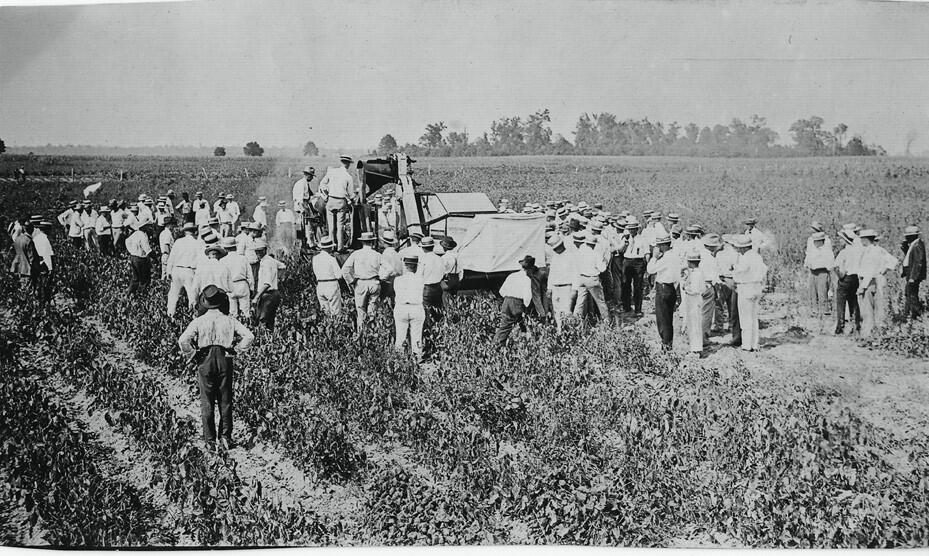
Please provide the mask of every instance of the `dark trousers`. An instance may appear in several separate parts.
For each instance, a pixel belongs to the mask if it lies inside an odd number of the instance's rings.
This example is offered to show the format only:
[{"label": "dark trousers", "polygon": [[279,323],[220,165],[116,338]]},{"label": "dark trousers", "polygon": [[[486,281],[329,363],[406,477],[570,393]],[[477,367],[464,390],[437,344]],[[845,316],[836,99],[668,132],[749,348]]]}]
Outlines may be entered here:
[{"label": "dark trousers", "polygon": [[623,311],[629,311],[633,306],[636,313],[641,313],[642,307],[642,302],[644,278],[646,264],[644,259],[625,259],[623,264],[622,301]]},{"label": "dark trousers", "polygon": [[732,344],[742,345],[742,332],[740,322],[738,307],[738,293],[733,280],[727,277],[726,282],[731,287],[731,295],[729,298],[728,310],[729,308],[729,320],[732,331]]},{"label": "dark trousers", "polygon": [[147,288],[151,279],[151,259],[144,257],[130,256],[130,266],[131,270],[129,290],[130,294],[134,293],[141,288]]},{"label": "dark trousers", "polygon": [[[34,285],[37,299],[44,302],[50,301],[52,296],[52,273],[46,269],[45,270],[43,264],[43,269],[35,276]],[[53,266],[55,265],[53,257]]]},{"label": "dark trousers", "polygon": [[677,301],[677,289],[675,285],[662,283],[657,283],[656,288],[655,309],[656,321],[659,334],[663,347],[667,349],[671,348],[673,344],[673,314]]},{"label": "dark trousers", "polygon": [[848,275],[839,279],[836,290],[836,331],[841,333],[844,329],[845,321],[846,308],[854,321],[856,330],[860,330],[861,318],[858,303],[857,292],[859,281],[857,275]]},{"label": "dark trousers", "polygon": [[233,367],[231,359],[223,347],[214,345],[201,350],[198,369],[201,409],[201,416],[204,440],[208,442],[214,442],[217,437],[214,415],[214,404],[219,403],[220,419],[221,426],[219,432],[222,437],[231,440],[232,430]]},{"label": "dark trousers", "polygon": [[70,236],[70,239],[73,246],[79,248],[83,247],[83,237],[76,237]]},{"label": "dark trousers", "polygon": [[514,326],[518,324],[521,331],[525,332],[526,328],[523,319],[523,315],[525,311],[523,300],[512,297],[505,297],[502,304],[499,319],[494,338],[494,343],[500,347],[504,346],[509,335]]},{"label": "dark trousers", "polygon": [[250,265],[253,276],[253,283],[257,285],[258,283],[258,275],[260,264],[260,260],[259,262],[251,263]]},{"label": "dark trousers", "polygon": [[435,284],[425,284],[423,292],[423,303],[427,316],[427,322],[430,318],[435,321],[441,320],[444,306],[443,301],[443,291],[441,287],[441,283]]},{"label": "dark trousers", "polygon": [[256,309],[256,318],[261,323],[270,331],[274,331],[274,325],[277,311],[281,302],[281,297],[278,290],[267,290],[259,297]]},{"label": "dark trousers", "polygon": [[387,281],[381,280],[380,282],[381,286],[380,291],[380,299],[383,301],[390,300],[392,303],[395,299],[395,292],[393,282],[393,280]]},{"label": "dark trousers", "polygon": [[611,275],[611,280],[610,284],[612,291],[609,297],[611,297],[615,306],[619,306],[621,302],[623,278],[623,268],[624,260],[622,254],[614,254],[609,264],[608,271]]},{"label": "dark trousers", "polygon": [[732,318],[733,310],[730,304],[731,298],[735,291],[734,284],[731,278],[720,277],[720,282],[715,285],[716,299],[714,316],[713,329],[728,331],[730,327],[730,322]]},{"label": "dark trousers", "polygon": [[195,221],[195,213],[192,211],[188,212],[183,214],[183,222],[185,223],[189,222],[194,223]]},{"label": "dark trousers", "polygon": [[922,313],[922,304],[919,298],[919,293],[921,282],[921,280],[917,280],[912,282],[907,281],[905,288],[905,316],[909,319],[916,319],[920,317]]},{"label": "dark trousers", "polygon": [[101,254],[109,256],[113,256],[114,254],[113,244],[111,235],[98,235],[98,243]]}]

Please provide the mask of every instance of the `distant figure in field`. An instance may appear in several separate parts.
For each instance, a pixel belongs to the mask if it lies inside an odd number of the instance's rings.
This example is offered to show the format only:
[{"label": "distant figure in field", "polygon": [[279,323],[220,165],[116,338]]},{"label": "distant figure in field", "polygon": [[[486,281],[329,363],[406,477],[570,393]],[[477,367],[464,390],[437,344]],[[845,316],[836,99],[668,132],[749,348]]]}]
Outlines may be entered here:
[{"label": "distant figure in field", "polygon": [[355,191],[354,180],[349,170],[353,160],[350,156],[344,155],[339,157],[342,166],[337,168],[330,168],[319,184],[319,191],[327,196],[326,207],[330,237],[336,245],[338,251],[343,251],[346,246],[345,229],[348,219],[348,212],[350,208],[350,203],[355,200]]},{"label": "distant figure in field", "polygon": [[869,337],[875,329],[883,326],[884,312],[882,290],[884,279],[884,273],[896,267],[897,259],[884,249],[876,244],[878,236],[874,229],[864,229],[858,235],[862,243],[860,260],[858,266],[859,283],[858,288],[858,302],[862,320],[861,331],[861,336],[865,338]]}]

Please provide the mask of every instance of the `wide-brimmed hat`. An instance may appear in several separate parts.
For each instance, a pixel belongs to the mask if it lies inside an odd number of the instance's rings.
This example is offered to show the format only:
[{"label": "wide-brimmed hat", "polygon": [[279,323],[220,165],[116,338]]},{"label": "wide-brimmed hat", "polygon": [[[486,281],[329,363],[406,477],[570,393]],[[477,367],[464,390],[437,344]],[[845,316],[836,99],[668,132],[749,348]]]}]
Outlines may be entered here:
[{"label": "wide-brimmed hat", "polygon": [[912,226],[907,226],[904,230],[904,237],[917,236],[920,234],[920,230],[918,226],[914,225],[910,225]]},{"label": "wide-brimmed hat", "polygon": [[228,251],[234,250],[237,246],[235,238],[228,236],[220,239],[220,246]]},{"label": "wide-brimmed hat", "polygon": [[671,234],[678,233],[676,234],[681,234],[683,231],[683,227],[678,223],[676,223],[671,226],[670,231]]},{"label": "wide-brimmed hat", "polygon": [[282,207],[286,207],[287,205],[286,201],[282,200],[281,199],[278,203],[278,206]]},{"label": "wide-brimmed hat", "polygon": [[579,231],[580,232],[575,232],[572,236],[573,241],[578,242],[585,242],[587,238],[587,234],[585,232]]},{"label": "wide-brimmed hat", "polygon": [[309,165],[308,165],[303,168],[302,172],[305,174],[315,173],[315,168]]},{"label": "wide-brimmed hat", "polygon": [[213,225],[219,224],[218,218],[214,216],[215,217],[210,217],[208,220],[208,225],[212,226]]},{"label": "wide-brimmed hat", "polygon": [[823,225],[819,222],[815,220],[811,222],[810,227],[813,231],[818,232],[822,232],[823,230]]},{"label": "wide-brimmed hat", "polygon": [[742,248],[751,247],[752,243],[751,239],[748,235],[742,234],[738,234],[733,237],[731,242],[734,247]]},{"label": "wide-brimmed hat", "polygon": [[548,245],[554,249],[557,249],[560,245],[560,247],[564,247],[564,241],[562,237],[558,235],[553,235],[548,241]]},{"label": "wide-brimmed hat", "polygon": [[637,218],[633,216],[627,216],[625,220],[625,227],[628,229],[636,229],[640,228],[640,224]]},{"label": "wide-brimmed hat", "polygon": [[654,241],[656,241],[656,245],[664,245],[671,244],[672,240],[670,236],[668,235],[664,235],[666,236],[659,237]]},{"label": "wide-brimmed hat", "polygon": [[349,163],[353,162],[353,158],[351,156],[345,155],[340,155],[340,161],[344,163],[344,162],[348,162]]},{"label": "wide-brimmed hat", "polygon": [[757,219],[753,217],[745,219],[744,222],[744,224],[749,225],[753,225],[757,224]]},{"label": "wide-brimmed hat", "polygon": [[111,210],[107,205],[106,207],[105,205],[100,207],[99,212],[103,213],[107,213],[111,211]]},{"label": "wide-brimmed hat", "polygon": [[417,230],[409,233],[409,237],[412,239],[417,239],[421,240],[424,236],[424,235],[421,231]]},{"label": "wide-brimmed hat", "polygon": [[52,227],[52,223],[48,221],[42,220],[43,221],[39,221],[36,225],[40,228],[48,228]]},{"label": "wide-brimmed hat", "polygon": [[442,239],[440,244],[446,251],[454,249],[457,247],[457,242],[453,238],[449,236]]},{"label": "wide-brimmed hat", "polygon": [[129,208],[130,212],[137,213],[139,212],[139,209],[137,205],[134,204]]},{"label": "wide-brimmed hat", "polygon": [[204,288],[201,294],[203,306],[209,309],[216,309],[224,305],[228,298],[227,293],[219,287],[211,284]]},{"label": "wide-brimmed hat", "polygon": [[202,196],[203,194],[203,192],[202,191],[198,191],[194,194],[197,196]]},{"label": "wide-brimmed hat", "polygon": [[823,241],[826,239],[826,235],[824,232],[820,231],[816,231],[811,236],[813,241]]},{"label": "wide-brimmed hat", "polygon": [[359,235],[359,240],[363,242],[372,242],[376,240],[376,235],[372,232],[362,232],[360,236]]},{"label": "wide-brimmed hat", "polygon": [[668,221],[671,222],[675,222],[679,221],[680,217],[679,214],[675,213],[669,213],[667,216]]},{"label": "wide-brimmed hat", "polygon": [[397,240],[393,231],[384,231],[381,237],[381,241],[387,245],[397,245]]},{"label": "wide-brimmed hat", "polygon": [[519,262],[523,268],[534,268],[536,262],[534,257],[530,255],[525,255]]},{"label": "wide-brimmed hat", "polygon": [[319,243],[319,247],[322,249],[330,249],[334,247],[334,244],[332,240],[328,237],[324,237]]},{"label": "wide-brimmed hat", "polygon": [[230,193],[225,196],[226,200],[232,200],[234,199],[234,195],[231,193]]},{"label": "wide-brimmed hat", "polygon": [[720,247],[722,244],[721,240],[718,234],[712,233],[704,236],[703,241],[704,246],[709,247]]},{"label": "wide-brimmed hat", "polygon": [[430,236],[426,236],[420,241],[420,245],[423,249],[432,248],[435,246],[435,240]]},{"label": "wide-brimmed hat", "polygon": [[854,235],[848,231],[844,230],[840,230],[837,235],[842,239],[848,244],[852,244],[855,239]]},{"label": "wide-brimmed hat", "polygon": [[226,249],[217,241],[213,243],[209,243],[205,249],[205,254],[209,255],[212,251],[218,253],[220,257],[225,256],[227,253]]},{"label": "wide-brimmed hat", "polygon": [[72,200],[68,202],[69,206],[73,207],[78,205],[79,204],[77,200]]},{"label": "wide-brimmed hat", "polygon": [[204,243],[209,244],[218,243],[219,238],[216,234],[212,229],[207,227],[201,231],[200,238]]},{"label": "wide-brimmed hat", "polygon": [[258,238],[254,240],[253,247],[254,251],[263,250],[267,250],[268,246],[267,241],[262,238]]},{"label": "wide-brimmed hat", "polygon": [[700,253],[696,251],[691,251],[693,252],[689,252],[686,256],[686,260],[689,262],[697,262],[701,261],[701,255]]},{"label": "wide-brimmed hat", "polygon": [[187,222],[183,225],[182,230],[186,232],[189,231],[196,231],[197,227],[195,223],[191,222]]},{"label": "wide-brimmed hat", "polygon": [[858,237],[863,238],[877,239],[878,235],[874,229],[863,229],[858,233]]},{"label": "wide-brimmed hat", "polygon": [[604,226],[602,222],[596,219],[595,219],[591,221],[590,226],[591,230],[600,231],[604,230]]},{"label": "wide-brimmed hat", "polygon": [[411,253],[404,255],[402,258],[403,262],[408,264],[413,263],[418,263],[419,257],[416,253]]}]

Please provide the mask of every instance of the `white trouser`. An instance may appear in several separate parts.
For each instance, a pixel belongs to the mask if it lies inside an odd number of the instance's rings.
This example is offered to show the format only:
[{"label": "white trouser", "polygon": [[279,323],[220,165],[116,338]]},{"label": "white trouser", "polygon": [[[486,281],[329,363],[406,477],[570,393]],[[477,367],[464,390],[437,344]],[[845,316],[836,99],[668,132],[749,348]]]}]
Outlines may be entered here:
[{"label": "white trouser", "polygon": [[249,299],[250,297],[250,291],[246,280],[238,280],[232,283],[232,291],[228,293],[229,303],[229,315],[236,318],[243,319],[249,317],[250,307]]},{"label": "white trouser", "polygon": [[380,295],[380,280],[376,277],[372,279],[356,280],[354,288],[354,299],[357,317],[357,327],[359,334],[366,319],[367,314],[374,311]]},{"label": "white trouser", "polygon": [[880,289],[873,281],[865,290],[863,294],[858,294],[858,303],[861,320],[860,334],[862,338],[866,338],[870,336],[875,328],[881,325],[881,321],[877,320],[881,317],[880,304]]},{"label": "white trouser", "polygon": [[762,283],[745,283],[737,284],[738,304],[737,302],[740,325],[742,332],[742,350],[748,350],[752,349],[756,350],[760,349],[760,342],[758,316],[759,303],[762,287]]},{"label": "white trouser", "polygon": [[193,290],[194,273],[194,269],[179,267],[173,267],[171,274],[171,283],[167,300],[167,312],[170,317],[174,315],[181,290],[185,289],[188,300],[188,306],[193,309],[196,302],[196,296]]},{"label": "white trouser", "polygon": [[394,309],[394,318],[396,331],[395,348],[398,352],[403,350],[403,345],[406,339],[408,331],[410,336],[411,350],[415,355],[422,355],[423,350],[422,345],[422,332],[425,319],[425,312],[422,305],[397,304]]},{"label": "white trouser", "polygon": [[170,254],[161,254],[161,279],[163,280],[168,278],[168,268],[167,264],[169,259]]},{"label": "white trouser", "polygon": [[323,312],[332,317],[338,317],[342,309],[342,298],[338,280],[327,281],[319,282],[316,289],[317,297]]},{"label": "white trouser", "polygon": [[565,319],[571,315],[573,310],[572,306],[572,302],[574,295],[574,291],[572,285],[558,285],[551,288],[552,296],[552,306],[557,329],[561,330]]},{"label": "white trouser", "polygon": [[703,348],[703,323],[702,314],[703,298],[702,294],[693,294],[685,293],[682,305],[684,309],[684,320],[689,346],[690,352],[701,352]]}]

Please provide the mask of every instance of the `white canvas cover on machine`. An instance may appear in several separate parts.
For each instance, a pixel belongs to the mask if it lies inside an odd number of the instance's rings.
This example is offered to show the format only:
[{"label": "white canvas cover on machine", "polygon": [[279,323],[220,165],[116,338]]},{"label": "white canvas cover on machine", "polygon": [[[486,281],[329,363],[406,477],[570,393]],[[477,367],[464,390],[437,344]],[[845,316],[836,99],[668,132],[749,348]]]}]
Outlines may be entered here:
[{"label": "white canvas cover on machine", "polygon": [[464,270],[487,273],[503,271],[515,271],[521,268],[518,261],[528,254],[535,258],[539,266],[544,265],[545,253],[545,232],[546,216],[539,214],[494,214],[490,215],[477,215],[459,244],[459,267]]}]

